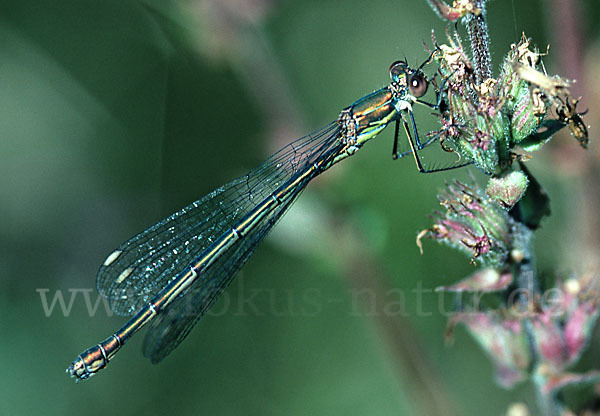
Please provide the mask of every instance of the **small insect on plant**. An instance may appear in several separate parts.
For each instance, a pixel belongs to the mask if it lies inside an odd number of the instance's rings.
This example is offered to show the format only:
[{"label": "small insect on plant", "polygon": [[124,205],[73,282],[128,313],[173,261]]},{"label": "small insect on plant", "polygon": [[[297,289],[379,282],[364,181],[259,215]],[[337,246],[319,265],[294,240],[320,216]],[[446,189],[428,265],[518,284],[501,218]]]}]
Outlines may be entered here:
[{"label": "small insect on plant", "polygon": [[[439,138],[434,135],[421,143],[413,113],[413,105],[419,103],[434,109],[439,108],[441,96],[437,87],[434,104],[423,100],[431,83],[435,88],[435,80],[424,75],[423,69],[440,51],[436,50],[415,70],[402,61],[393,62],[389,70],[391,81],[388,85],[361,98],[342,110],[337,119],[320,129],[289,144],[246,175],[232,181],[154,225],[124,243],[108,256],[100,268],[97,277],[97,286],[100,294],[108,299],[111,307],[119,315],[134,315],[125,325],[105,340],[81,353],[66,370],[76,380],[87,379],[105,367],[127,341],[144,326],[151,323],[142,352],[154,363],[158,363],[169,354],[183,341],[195,324],[219,297],[254,251],[311,180],[337,163],[353,154],[393,122],[396,126],[393,148],[393,159],[412,154],[420,173],[446,170],[457,166],[432,169],[426,169],[420,159],[419,152]],[[404,126],[410,150],[398,152],[399,124]]]}]

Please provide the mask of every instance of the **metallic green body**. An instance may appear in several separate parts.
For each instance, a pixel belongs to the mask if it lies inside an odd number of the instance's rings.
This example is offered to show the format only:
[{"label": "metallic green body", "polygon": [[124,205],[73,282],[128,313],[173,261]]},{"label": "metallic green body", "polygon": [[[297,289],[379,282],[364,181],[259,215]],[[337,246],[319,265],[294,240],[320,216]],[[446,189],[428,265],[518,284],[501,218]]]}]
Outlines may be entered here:
[{"label": "metallic green body", "polygon": [[[190,266],[161,290],[120,329],[104,341],[80,354],[67,370],[74,378],[87,379],[106,366],[109,361],[124,344],[139,330],[161,313],[225,253],[236,248],[239,242],[256,231],[256,227],[269,215],[284,204],[290,204],[307,184],[312,179],[339,161],[353,154],[365,143],[375,137],[392,122],[396,121],[402,111],[409,111],[416,99],[407,92],[405,78],[401,77],[393,80],[389,86],[377,90],[358,100],[341,111],[337,121],[338,126],[335,130],[335,141],[331,149],[325,150],[314,163],[303,166],[289,179],[242,217],[227,231],[206,248]],[[104,264],[110,264],[121,252],[114,252]],[[129,277],[128,273],[121,276],[123,280]]]}]

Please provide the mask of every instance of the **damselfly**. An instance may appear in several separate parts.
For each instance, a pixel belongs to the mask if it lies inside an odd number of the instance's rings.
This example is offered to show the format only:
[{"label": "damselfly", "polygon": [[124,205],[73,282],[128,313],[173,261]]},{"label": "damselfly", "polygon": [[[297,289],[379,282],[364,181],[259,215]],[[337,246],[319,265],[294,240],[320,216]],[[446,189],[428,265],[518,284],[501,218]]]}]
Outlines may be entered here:
[{"label": "damselfly", "polygon": [[[123,327],[105,340],[81,353],[66,370],[77,379],[87,379],[106,366],[124,344],[141,328],[152,322],[144,343],[144,355],[154,363],[159,362],[178,346],[196,323],[217,299],[252,253],[311,180],[338,162],[353,154],[392,122],[396,124],[392,157],[397,158],[412,153],[419,171],[426,172],[417,152],[437,139],[433,137],[421,143],[411,107],[417,102],[438,109],[441,97],[438,91],[436,104],[422,101],[432,80],[425,76],[422,69],[434,57],[435,51],[418,69],[412,69],[403,61],[394,62],[390,68],[391,84],[363,97],[341,111],[337,120],[317,131],[289,144],[246,175],[230,182],[137,235],[120,246],[106,258],[98,273],[97,287],[101,295],[108,299],[111,307],[117,314],[134,315]],[[398,135],[401,122],[409,139],[410,151],[398,153]]]}]

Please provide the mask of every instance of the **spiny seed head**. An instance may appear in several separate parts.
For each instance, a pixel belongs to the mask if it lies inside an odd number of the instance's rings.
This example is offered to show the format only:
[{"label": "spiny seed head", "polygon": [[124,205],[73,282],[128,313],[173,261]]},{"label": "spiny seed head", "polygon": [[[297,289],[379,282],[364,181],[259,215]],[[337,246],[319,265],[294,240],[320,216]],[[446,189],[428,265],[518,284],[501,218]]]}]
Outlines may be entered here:
[{"label": "spiny seed head", "polygon": [[475,186],[471,187],[456,181],[447,185],[445,189],[439,196],[440,204],[445,210],[436,212],[433,217],[435,222],[431,228],[419,234],[419,240],[423,237],[431,238],[462,251],[471,257],[471,262],[491,266],[501,266],[507,260],[510,250],[512,221],[505,210],[491,200],[479,189]]}]

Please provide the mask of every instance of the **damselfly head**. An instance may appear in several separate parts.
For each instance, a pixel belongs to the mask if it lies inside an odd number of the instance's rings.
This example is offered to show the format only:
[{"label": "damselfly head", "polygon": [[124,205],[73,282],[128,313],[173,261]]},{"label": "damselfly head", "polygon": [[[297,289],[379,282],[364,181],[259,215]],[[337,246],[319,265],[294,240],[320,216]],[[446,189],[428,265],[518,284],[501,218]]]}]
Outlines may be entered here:
[{"label": "damselfly head", "polygon": [[392,63],[389,70],[391,79],[395,82],[399,82],[404,79],[411,95],[412,95],[416,98],[420,98],[426,94],[428,87],[428,81],[421,71],[410,68],[406,62],[401,60]]}]

